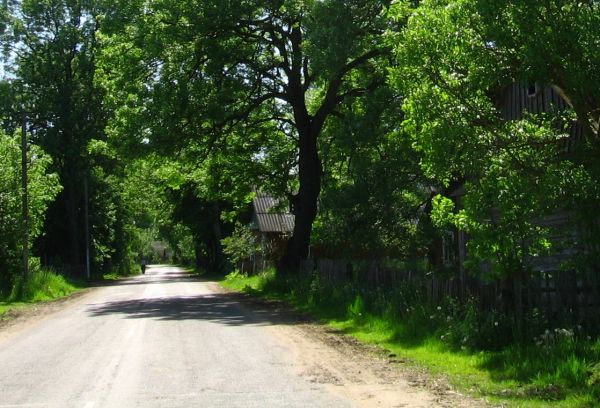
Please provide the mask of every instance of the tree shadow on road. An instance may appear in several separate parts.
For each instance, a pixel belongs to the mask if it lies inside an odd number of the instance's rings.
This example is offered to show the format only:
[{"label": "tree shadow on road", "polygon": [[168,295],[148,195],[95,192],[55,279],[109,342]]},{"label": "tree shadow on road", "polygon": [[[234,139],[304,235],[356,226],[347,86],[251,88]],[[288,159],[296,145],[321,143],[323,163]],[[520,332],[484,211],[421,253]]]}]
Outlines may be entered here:
[{"label": "tree shadow on road", "polygon": [[198,278],[193,276],[187,277],[179,277],[173,278],[166,276],[161,276],[160,278],[148,279],[138,278],[140,277],[132,278],[127,278],[121,279],[117,281],[112,281],[98,283],[94,285],[95,287],[114,286],[144,285],[159,284],[173,284],[181,282],[198,282]]},{"label": "tree shadow on road", "polygon": [[234,293],[220,293],[214,294],[191,296],[180,296],[124,300],[92,305],[88,308],[88,313],[94,317],[113,315],[118,315],[130,319],[150,319],[166,321],[174,321],[193,320],[213,322],[234,326],[249,325],[298,324],[304,322],[305,318],[276,302],[271,302],[254,299],[242,294]]},{"label": "tree shadow on road", "polygon": [[153,273],[152,268],[147,271],[145,275],[139,275],[121,278],[116,280],[107,280],[96,282],[91,285],[96,287],[107,286],[140,285],[157,284],[171,284],[183,282],[190,282],[199,281],[198,276],[182,271],[160,271],[160,273]]}]

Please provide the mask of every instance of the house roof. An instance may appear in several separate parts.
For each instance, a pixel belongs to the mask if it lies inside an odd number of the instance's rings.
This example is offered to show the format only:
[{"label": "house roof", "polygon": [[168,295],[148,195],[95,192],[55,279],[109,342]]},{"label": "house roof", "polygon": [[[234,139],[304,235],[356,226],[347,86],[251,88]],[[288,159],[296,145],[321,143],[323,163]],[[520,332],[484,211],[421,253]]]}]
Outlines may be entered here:
[{"label": "house roof", "polygon": [[288,212],[275,212],[273,209],[280,204],[280,200],[273,197],[265,193],[260,192],[256,194],[253,200],[253,204],[255,227],[261,232],[292,233],[294,226],[294,216]]}]

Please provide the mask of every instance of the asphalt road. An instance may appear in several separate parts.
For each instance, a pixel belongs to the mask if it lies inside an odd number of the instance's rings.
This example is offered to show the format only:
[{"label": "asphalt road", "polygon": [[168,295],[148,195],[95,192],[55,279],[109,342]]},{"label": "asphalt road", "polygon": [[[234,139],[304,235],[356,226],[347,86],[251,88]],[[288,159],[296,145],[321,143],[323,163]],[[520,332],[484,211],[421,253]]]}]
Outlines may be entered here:
[{"label": "asphalt road", "polygon": [[0,335],[0,408],[33,407],[78,407],[82,408],[121,407],[337,407],[351,406],[348,401],[329,392],[327,388],[317,383],[308,381],[296,372],[289,348],[267,329],[274,324],[269,314],[257,312],[239,303],[235,296],[216,290],[214,284],[199,281],[172,267],[149,267],[145,275],[97,289],[55,313]]}]

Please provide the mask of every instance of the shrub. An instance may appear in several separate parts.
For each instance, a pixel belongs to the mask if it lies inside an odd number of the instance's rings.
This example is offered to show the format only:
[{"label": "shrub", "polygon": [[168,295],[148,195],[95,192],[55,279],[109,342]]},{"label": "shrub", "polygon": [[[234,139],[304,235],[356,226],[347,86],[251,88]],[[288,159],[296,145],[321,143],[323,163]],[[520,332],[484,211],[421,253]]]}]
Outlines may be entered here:
[{"label": "shrub", "polygon": [[260,246],[251,230],[247,227],[237,223],[233,232],[232,235],[221,240],[223,247],[223,251],[229,258],[233,264],[237,264],[249,259],[260,251]]}]

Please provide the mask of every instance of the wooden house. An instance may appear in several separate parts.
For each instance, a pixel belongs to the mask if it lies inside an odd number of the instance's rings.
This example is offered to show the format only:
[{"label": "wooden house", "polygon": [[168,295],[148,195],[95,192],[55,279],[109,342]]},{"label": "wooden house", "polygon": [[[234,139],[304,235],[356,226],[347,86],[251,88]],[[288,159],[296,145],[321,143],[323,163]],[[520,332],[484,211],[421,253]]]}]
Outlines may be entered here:
[{"label": "wooden house", "polygon": [[[509,121],[522,119],[525,113],[537,114],[554,110],[565,110],[567,105],[563,98],[550,86],[541,87],[539,84],[513,83],[496,96],[497,107],[504,120]],[[462,269],[462,265],[466,258],[466,243],[468,239],[463,231],[449,229],[442,233],[439,242],[434,264],[438,266],[455,267]],[[583,138],[583,128],[577,121],[570,126],[570,136],[560,141],[562,149],[566,157]],[[458,180],[439,193],[452,199],[459,210],[462,206],[461,201],[465,193],[464,180]],[[559,225],[569,223],[569,213],[557,209],[556,213],[551,216],[536,221],[539,225],[556,229]],[[539,258],[534,262],[539,263],[539,267],[534,265],[534,269],[557,270],[566,256],[553,255],[545,258]]]},{"label": "wooden house", "polygon": [[257,192],[252,202],[252,218],[250,227],[255,233],[261,248],[260,254],[252,260],[254,265],[253,270],[257,268],[262,269],[268,264],[273,263],[281,254],[288,239],[292,234],[294,227],[294,215],[290,213],[288,209],[283,206],[282,200],[263,192]]},{"label": "wooden house", "polygon": [[[573,214],[558,207],[555,213],[533,220],[535,224],[549,229],[556,248],[549,254],[525,259],[526,266],[532,272],[530,276],[521,277],[519,283],[509,282],[511,296],[517,296],[525,309],[540,308],[551,314],[559,314],[566,310],[572,310],[578,315],[598,313],[600,304],[597,296],[600,291],[598,271],[577,271],[564,267],[574,254],[582,253],[584,249],[573,243],[578,241],[573,234],[577,234],[573,225]],[[566,109],[568,103],[550,86],[543,87],[538,84],[513,83],[496,96],[497,106],[503,119],[509,121],[522,119],[527,112],[534,114]],[[447,268],[454,270],[453,279],[460,282],[459,292],[466,292],[474,279],[465,273],[464,263],[468,256],[467,244],[469,236],[463,231],[449,228],[441,233],[434,245],[430,257],[433,265],[440,270]],[[583,127],[575,121],[569,128],[569,137],[558,141],[565,158],[569,157],[576,147],[583,139]],[[461,209],[461,200],[465,193],[464,181],[457,181],[439,193],[453,200],[457,208]],[[494,291],[498,294],[505,292],[507,282],[498,282]],[[478,282],[476,291],[481,292],[482,284]]]}]

